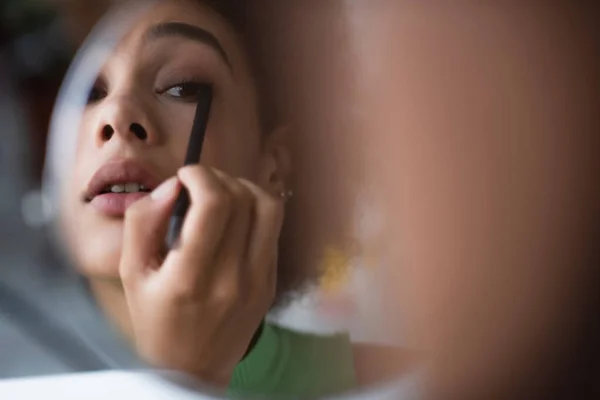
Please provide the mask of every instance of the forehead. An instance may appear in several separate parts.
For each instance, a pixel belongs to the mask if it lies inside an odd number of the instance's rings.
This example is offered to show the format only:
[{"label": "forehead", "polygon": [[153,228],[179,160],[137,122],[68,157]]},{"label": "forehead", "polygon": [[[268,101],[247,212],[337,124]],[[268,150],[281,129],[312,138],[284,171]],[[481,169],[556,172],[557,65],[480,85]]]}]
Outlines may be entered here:
[{"label": "forehead", "polygon": [[131,54],[132,50],[143,51],[142,44],[150,31],[155,27],[165,23],[182,23],[198,27],[212,35],[218,42],[226,54],[229,62],[233,65],[240,65],[246,67],[245,51],[233,27],[220,15],[211,8],[203,4],[201,0],[163,0],[152,6],[138,17],[133,25],[119,42],[115,50],[116,53],[126,53]]}]

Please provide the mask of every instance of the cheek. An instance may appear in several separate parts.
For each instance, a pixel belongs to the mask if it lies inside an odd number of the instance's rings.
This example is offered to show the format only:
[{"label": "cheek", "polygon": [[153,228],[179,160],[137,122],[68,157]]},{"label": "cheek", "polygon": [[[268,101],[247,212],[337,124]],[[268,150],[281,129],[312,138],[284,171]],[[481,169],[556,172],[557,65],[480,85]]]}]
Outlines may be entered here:
[{"label": "cheek", "polygon": [[[225,103],[225,101],[216,96],[211,107],[211,112],[204,140],[201,157],[201,163],[218,169],[233,176],[242,177],[252,180],[256,180],[257,174],[257,159],[260,149],[260,132],[257,120],[247,113],[234,113],[235,107]],[[178,106],[162,113],[160,128],[166,143],[166,148],[162,150],[174,155],[173,159],[177,161],[176,167],[182,166],[184,162],[191,130],[195,108]]]},{"label": "cheek", "polygon": [[[175,166],[181,166],[184,162],[195,110],[193,106],[188,106],[176,105],[178,106],[164,107],[156,111],[158,117],[153,124],[153,129],[158,131],[153,133],[158,136],[159,140],[160,152],[163,160],[173,160]],[[205,136],[204,147],[206,147],[208,141]],[[169,157],[164,157],[166,153]]]},{"label": "cheek", "polygon": [[68,244],[72,249],[71,253],[74,259],[76,269],[83,275],[89,278],[117,278],[119,275],[119,265],[122,247],[122,239],[123,229],[121,221],[96,221],[91,218],[80,218],[81,221],[75,230],[76,234],[71,236],[71,239]]},{"label": "cheek", "polygon": [[257,180],[258,166],[257,162],[261,147],[262,134],[254,94],[253,87],[245,81],[239,80],[235,86],[227,88],[222,96],[216,95],[211,112],[211,120],[209,126],[212,130],[207,140],[206,160],[212,165],[232,175],[246,178],[253,181]]},{"label": "cheek", "polygon": [[95,133],[98,128],[98,115],[97,117],[98,110],[94,111],[93,109],[85,109],[76,138],[75,155],[75,162],[79,163],[81,158],[85,155],[81,154],[87,151],[85,150],[93,147],[95,138],[96,138]]},{"label": "cheek", "polygon": [[71,258],[77,271],[89,278],[100,276],[107,277],[117,277],[121,248],[122,226],[121,221],[108,221],[95,214],[81,199],[81,195],[94,171],[98,162],[98,155],[93,149],[90,140],[91,135],[80,134],[78,139],[76,156],[71,159],[74,165],[64,169],[70,171],[69,175],[65,177],[65,183],[60,204],[60,228],[64,238],[63,242],[67,253]]},{"label": "cheek", "polygon": [[66,253],[70,256],[76,270],[83,275],[89,278],[100,277],[118,278],[118,268],[121,251],[123,226],[120,220],[107,220],[86,209],[86,205],[81,202],[79,197],[72,194],[77,192],[72,188],[76,186],[73,184],[66,188],[61,204],[60,215],[60,232],[63,236]]}]

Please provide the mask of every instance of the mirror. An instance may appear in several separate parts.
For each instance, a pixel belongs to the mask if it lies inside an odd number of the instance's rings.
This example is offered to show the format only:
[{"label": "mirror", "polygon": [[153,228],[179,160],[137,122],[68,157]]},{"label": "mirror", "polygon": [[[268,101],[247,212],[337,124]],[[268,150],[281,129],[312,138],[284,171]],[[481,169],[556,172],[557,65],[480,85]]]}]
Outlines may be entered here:
[{"label": "mirror", "polygon": [[[2,125],[0,155],[0,288],[0,379],[6,379],[48,374],[58,374],[76,371],[92,371],[117,365],[129,365],[128,347],[122,346],[87,299],[84,291],[79,290],[78,278],[72,275],[47,239],[44,223],[48,216],[48,204],[39,196],[48,126],[57,92],[78,43],[78,37],[69,29],[78,23],[100,17],[93,6],[83,10],[72,3],[47,1],[27,2],[8,0],[0,4],[0,87],[0,121]],[[109,348],[113,350],[113,357],[106,356]]]},{"label": "mirror", "polygon": [[[35,299],[35,307],[1,310],[2,359],[17,360],[0,370],[2,376],[79,371],[156,369],[182,372],[199,385],[189,396],[294,397],[477,399],[552,398],[598,398],[598,319],[598,143],[597,10],[574,3],[559,6],[498,4],[493,7],[445,7],[384,1],[253,1],[247,8],[234,1],[170,0],[127,4],[108,13],[77,54],[57,101],[48,148],[43,198],[28,195],[27,166],[42,157],[34,152],[21,159],[0,148],[0,184],[11,186],[2,197],[2,279],[0,307]],[[10,147],[23,150],[28,117],[19,114],[16,80],[1,68],[0,116],[8,125]],[[65,262],[50,251],[41,234],[20,225],[37,225],[50,217],[54,223],[50,236],[69,257],[74,268],[53,268]],[[202,132],[205,113],[208,117],[200,164],[184,168],[191,130]],[[172,209],[184,187],[191,200],[182,230]],[[107,373],[90,377],[98,386],[113,384],[124,376]],[[24,62],[10,69],[21,73],[39,64]],[[164,244],[171,225],[180,242]],[[62,376],[67,382],[89,382],[86,376]],[[177,174],[178,178],[159,190],[158,185]],[[43,351],[34,364],[28,354]]]},{"label": "mirror", "polygon": [[[276,85],[289,77],[277,69],[284,50],[270,33],[287,14],[269,11],[266,3],[241,8],[238,1],[167,1],[126,5],[107,16],[82,48],[67,77],[54,116],[49,148],[46,186],[62,244],[95,302],[148,367],[184,372],[216,390],[241,395],[305,397],[339,395],[367,389],[396,377],[400,368],[408,364],[400,342],[383,330],[382,299],[376,289],[380,276],[376,261],[357,250],[363,235],[376,234],[380,226],[364,211],[372,199],[358,201],[359,178],[346,179],[330,161],[328,170],[318,173],[328,179],[315,179],[310,154],[316,154],[302,137],[311,125],[303,124],[293,105],[304,99],[284,96],[286,87]],[[332,32],[341,37],[343,27],[330,24],[341,5],[315,6],[313,11],[321,15],[314,27],[323,35]],[[189,163],[191,135],[204,133],[200,162]],[[165,244],[172,223],[185,216],[177,242]],[[190,204],[181,212],[179,198],[184,192]],[[320,142],[323,161],[332,142]],[[346,189],[349,198],[328,196]],[[328,185],[337,181],[340,191]]]}]

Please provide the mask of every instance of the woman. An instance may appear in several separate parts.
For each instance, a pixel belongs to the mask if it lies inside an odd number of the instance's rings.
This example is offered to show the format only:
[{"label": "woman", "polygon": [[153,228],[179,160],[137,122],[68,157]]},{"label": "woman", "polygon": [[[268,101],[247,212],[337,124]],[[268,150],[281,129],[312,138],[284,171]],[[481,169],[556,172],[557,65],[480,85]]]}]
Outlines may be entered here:
[{"label": "woman", "polygon": [[[290,193],[291,158],[285,145],[287,129],[280,124],[265,85],[261,81],[262,71],[242,33],[247,20],[234,10],[245,9],[238,2],[210,1],[163,1],[144,15],[120,42],[103,67],[89,97],[78,137],[76,160],[64,198],[62,221],[77,265],[88,279],[97,301],[119,328],[133,341],[141,357],[154,366],[184,371],[216,386],[273,395],[278,394],[307,396],[348,390],[362,382],[354,367],[371,356],[368,347],[352,347],[346,335],[327,338],[300,334],[267,324],[258,329],[267,312],[312,275],[314,270],[293,268],[278,262],[278,239]],[[201,165],[182,168],[199,85],[209,83],[214,94]],[[192,202],[178,246],[167,254],[162,250],[168,218],[180,188],[187,187]]]}]

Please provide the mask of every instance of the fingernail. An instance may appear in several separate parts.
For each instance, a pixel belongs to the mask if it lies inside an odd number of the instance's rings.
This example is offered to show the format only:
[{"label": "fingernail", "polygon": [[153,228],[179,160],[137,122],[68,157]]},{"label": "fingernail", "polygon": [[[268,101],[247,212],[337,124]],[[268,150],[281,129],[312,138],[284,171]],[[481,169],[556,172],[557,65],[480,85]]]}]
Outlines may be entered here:
[{"label": "fingernail", "polygon": [[154,200],[158,200],[163,199],[167,197],[173,193],[173,191],[177,185],[178,181],[177,177],[173,177],[165,181],[154,190],[149,196]]}]

